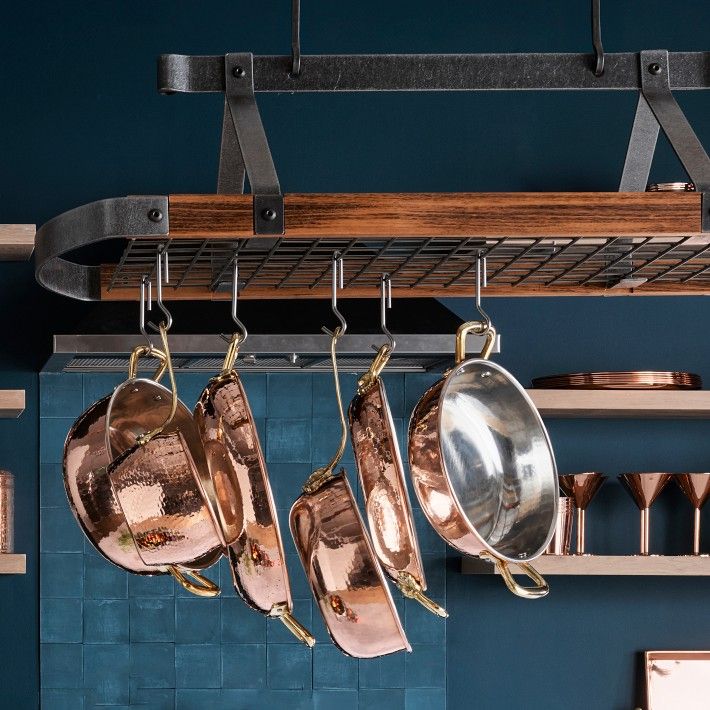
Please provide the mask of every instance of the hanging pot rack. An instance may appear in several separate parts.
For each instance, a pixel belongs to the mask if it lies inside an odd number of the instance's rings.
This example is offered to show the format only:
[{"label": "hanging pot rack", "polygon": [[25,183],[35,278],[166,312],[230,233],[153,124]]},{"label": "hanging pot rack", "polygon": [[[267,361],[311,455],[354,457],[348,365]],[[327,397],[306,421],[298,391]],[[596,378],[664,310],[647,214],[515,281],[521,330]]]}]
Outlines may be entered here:
[{"label": "hanging pot rack", "polygon": [[[346,295],[353,297],[377,297],[381,272],[392,274],[393,296],[470,296],[476,255],[489,258],[489,295],[710,294],[710,160],[672,94],[676,90],[710,89],[710,53],[656,50],[604,55],[599,40],[596,54],[328,55],[298,56],[254,56],[248,53],[207,56],[162,55],[158,62],[158,89],[164,94],[214,92],[225,94],[225,101],[217,194],[125,197],[95,202],[60,215],[37,231],[36,270],[38,281],[50,290],[84,300],[135,300],[141,278],[151,271],[157,245],[166,245],[171,257],[172,285],[165,290],[166,298],[201,300],[229,299],[230,266],[239,254],[241,298],[324,298],[330,295],[327,276],[333,250],[347,254]],[[282,194],[255,98],[258,92],[481,91],[490,90],[636,90],[639,97],[619,192],[547,193],[420,193]],[[664,131],[696,189],[681,193],[645,192],[659,129]],[[117,262],[90,266],[62,256],[110,238],[126,242]],[[241,194],[247,177],[252,194]]]}]

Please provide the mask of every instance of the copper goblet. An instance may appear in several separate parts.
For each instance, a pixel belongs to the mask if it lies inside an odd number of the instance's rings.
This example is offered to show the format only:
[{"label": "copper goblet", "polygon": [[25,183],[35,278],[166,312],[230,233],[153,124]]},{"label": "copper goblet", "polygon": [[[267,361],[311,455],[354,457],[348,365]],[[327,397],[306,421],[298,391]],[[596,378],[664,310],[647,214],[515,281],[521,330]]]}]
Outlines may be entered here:
[{"label": "copper goblet", "polygon": [[607,477],[600,472],[586,472],[582,473],[559,475],[559,485],[564,494],[573,500],[577,512],[576,519],[576,554],[581,555],[585,554],[585,517],[586,509]]},{"label": "copper goblet", "polygon": [[619,478],[625,486],[641,511],[640,530],[640,555],[649,555],[649,515],[650,507],[670,479],[672,474],[668,473],[643,472],[639,473],[632,473],[620,474]]},{"label": "copper goblet", "polygon": [[710,496],[710,473],[705,472],[703,473],[686,473],[674,475],[674,479],[691,503],[694,509],[693,555],[700,555],[700,534],[701,510],[704,505]]}]

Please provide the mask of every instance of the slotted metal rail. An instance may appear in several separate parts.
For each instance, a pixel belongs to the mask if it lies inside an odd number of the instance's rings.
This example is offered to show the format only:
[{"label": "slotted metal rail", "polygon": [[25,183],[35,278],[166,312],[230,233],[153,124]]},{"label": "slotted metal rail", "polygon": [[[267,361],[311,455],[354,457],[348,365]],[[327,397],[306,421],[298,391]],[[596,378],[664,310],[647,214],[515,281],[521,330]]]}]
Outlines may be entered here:
[{"label": "slotted metal rail", "polygon": [[[334,250],[339,250],[345,257],[345,293],[354,297],[376,295],[381,273],[389,272],[398,295],[423,296],[470,295],[474,282],[473,266],[479,254],[488,258],[489,293],[503,295],[552,294],[710,292],[710,243],[706,237],[694,237],[486,239],[439,238],[353,239],[279,239],[267,249],[247,248],[248,240],[167,240],[170,263],[170,285],[166,287],[166,297],[198,299],[228,298],[233,258],[238,257],[242,297],[251,298],[323,297],[330,294],[327,265]],[[102,266],[102,297],[107,300],[134,299],[142,276],[152,275],[156,250],[166,240],[130,239],[118,264]]]}]

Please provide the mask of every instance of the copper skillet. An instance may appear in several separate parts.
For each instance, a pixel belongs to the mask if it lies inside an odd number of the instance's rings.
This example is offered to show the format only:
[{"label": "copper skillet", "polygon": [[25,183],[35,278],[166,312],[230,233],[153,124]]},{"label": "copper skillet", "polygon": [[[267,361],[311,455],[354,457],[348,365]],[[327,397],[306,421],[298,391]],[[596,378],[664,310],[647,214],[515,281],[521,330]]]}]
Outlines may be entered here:
[{"label": "copper skillet", "polygon": [[[150,346],[140,346],[131,353],[128,377],[131,387],[123,420],[126,426],[114,431],[107,442],[107,412],[111,396],[106,396],[91,406],[76,420],[65,441],[63,457],[64,484],[71,509],[87,538],[101,555],[117,566],[131,573],[146,575],[171,574],[187,589],[195,594],[212,596],[216,586],[193,570],[211,566],[220,554],[210,554],[194,561],[189,567],[173,565],[160,567],[146,565],[141,558],[118,501],[115,496],[106,470],[112,459],[109,449],[119,453],[133,445],[140,434],[164,422],[170,410],[170,392],[156,381],[136,377],[139,358],[146,356],[157,357],[160,365],[154,376],[157,381],[166,370],[166,359],[163,352]],[[180,402],[175,417],[168,430],[172,431],[183,423],[186,416],[191,418],[189,411]]]},{"label": "copper skillet", "polygon": [[357,392],[349,408],[349,419],[352,442],[365,501],[369,529],[377,556],[384,569],[405,596],[415,599],[431,612],[442,617],[448,617],[447,611],[423,594],[427,587],[409,500],[398,443],[384,384],[380,376],[392,353],[392,346],[385,344],[379,350],[369,370],[358,381]]},{"label": "copper skillet", "polygon": [[[456,337],[456,364],[422,396],[412,415],[409,430],[409,460],[415,491],[426,515],[435,530],[453,547],[467,554],[492,558],[509,589],[518,596],[532,599],[544,596],[550,591],[545,581],[528,562],[544,552],[554,531],[557,514],[558,486],[555,462],[547,432],[536,408],[519,383],[503,368],[488,360],[497,334],[491,324],[473,320],[459,327]],[[480,358],[465,359],[465,337],[470,332],[487,335]],[[516,564],[537,585],[530,588],[521,586],[515,581],[509,568],[510,563]]]},{"label": "copper skillet", "polygon": [[[411,651],[390,592],[366,531],[344,471],[333,473],[344,453],[347,437],[347,428],[339,385],[336,352],[337,342],[346,325],[336,306],[336,282],[334,269],[333,292],[333,309],[343,325],[332,332],[331,351],[335,388],[341,423],[341,440],[338,450],[328,465],[313,472],[304,485],[302,494],[295,502],[290,513],[290,528],[306,575],[332,640],[344,653],[357,658],[370,658],[404,650]],[[340,264],[337,254],[333,266]]]},{"label": "copper skillet", "polygon": [[248,606],[272,618],[278,618],[300,640],[312,648],[316,639],[292,615],[293,604],[276,510],[256,426],[244,388],[234,366],[243,335],[233,334],[221,373],[210,381],[200,397],[194,411],[194,416],[204,449],[208,468],[216,493],[219,522],[226,541],[226,553],[230,562],[235,588]]}]

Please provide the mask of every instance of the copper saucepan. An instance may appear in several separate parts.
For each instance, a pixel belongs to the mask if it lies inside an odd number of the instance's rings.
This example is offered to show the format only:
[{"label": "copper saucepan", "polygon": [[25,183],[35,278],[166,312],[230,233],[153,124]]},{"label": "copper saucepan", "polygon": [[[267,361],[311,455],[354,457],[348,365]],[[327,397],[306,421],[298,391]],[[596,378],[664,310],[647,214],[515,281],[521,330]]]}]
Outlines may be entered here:
[{"label": "copper saucepan", "polygon": [[339,449],[328,465],[313,472],[304,485],[302,494],[293,505],[290,515],[290,527],[302,564],[332,640],[347,655],[362,658],[369,658],[411,649],[401,624],[390,592],[368,536],[344,471],[333,473],[345,450],[347,431],[337,372],[336,345],[342,330],[338,327],[332,335],[331,355],[342,430]]},{"label": "copper saucepan", "polygon": [[[409,460],[415,490],[425,514],[436,531],[453,547],[466,554],[491,558],[497,566],[508,588],[520,597],[533,598],[545,596],[550,591],[545,581],[529,563],[543,553],[553,535],[557,516],[558,486],[554,456],[547,432],[536,408],[520,384],[505,369],[488,360],[495,342],[496,332],[492,325],[478,320],[460,325],[456,337],[456,364],[422,396],[412,415],[409,428]],[[487,337],[480,358],[465,359],[465,338],[470,331]],[[515,581],[509,568],[513,562],[535,582],[535,587],[523,587]]]},{"label": "copper saucepan", "polygon": [[400,455],[399,447],[384,384],[380,375],[391,355],[391,346],[382,345],[369,370],[358,380],[357,393],[349,406],[349,419],[352,442],[363,492],[370,533],[376,554],[384,569],[405,596],[415,599],[431,612],[442,617],[448,616],[447,611],[423,594],[427,587]]},{"label": "copper saucepan", "polygon": [[[106,430],[106,416],[111,395],[96,402],[78,418],[67,435],[63,453],[63,477],[70,508],[87,538],[101,555],[113,564],[131,573],[147,575],[170,574],[170,569],[145,565],[139,554],[118,502],[113,492],[106,469],[112,459],[107,449]],[[129,369],[129,378],[133,383],[135,401],[141,402],[140,416],[142,423],[137,428],[124,430],[119,439],[113,444],[116,455],[133,445],[140,434],[164,422],[170,410],[170,391],[152,380],[136,378],[138,358],[145,356],[157,357],[161,364],[154,376],[157,381],[166,369],[165,355],[153,347],[140,346],[132,353]],[[196,568],[201,569],[213,563],[217,559],[213,557],[198,561]],[[173,422],[180,424],[180,409]]]},{"label": "copper saucepan", "polygon": [[[199,596],[215,596],[219,594],[219,587],[191,570],[214,563],[222,555],[223,543],[218,527],[200,485],[200,473],[189,443],[189,427],[194,424],[189,413],[178,400],[165,326],[161,323],[160,330],[172,390],[168,394],[170,406],[167,416],[157,427],[138,435],[134,444],[112,460],[107,469],[108,478],[144,566],[168,570],[186,589]],[[112,440],[120,439],[119,433],[134,430],[126,423],[133,420],[125,415],[132,410],[125,405],[137,393],[131,378],[115,391],[108,408],[106,432],[107,447],[112,447]],[[194,581],[187,580],[186,575],[191,576]],[[179,408],[181,417],[176,417]]]},{"label": "copper saucepan", "polygon": [[276,510],[256,426],[246,393],[234,366],[242,336],[234,334],[221,373],[210,381],[200,397],[193,413],[206,455],[208,469],[216,492],[219,519],[226,542],[226,549],[236,590],[250,607],[272,618],[278,618],[300,640],[310,646],[315,645],[315,639],[292,615],[293,606],[285,558]]}]

